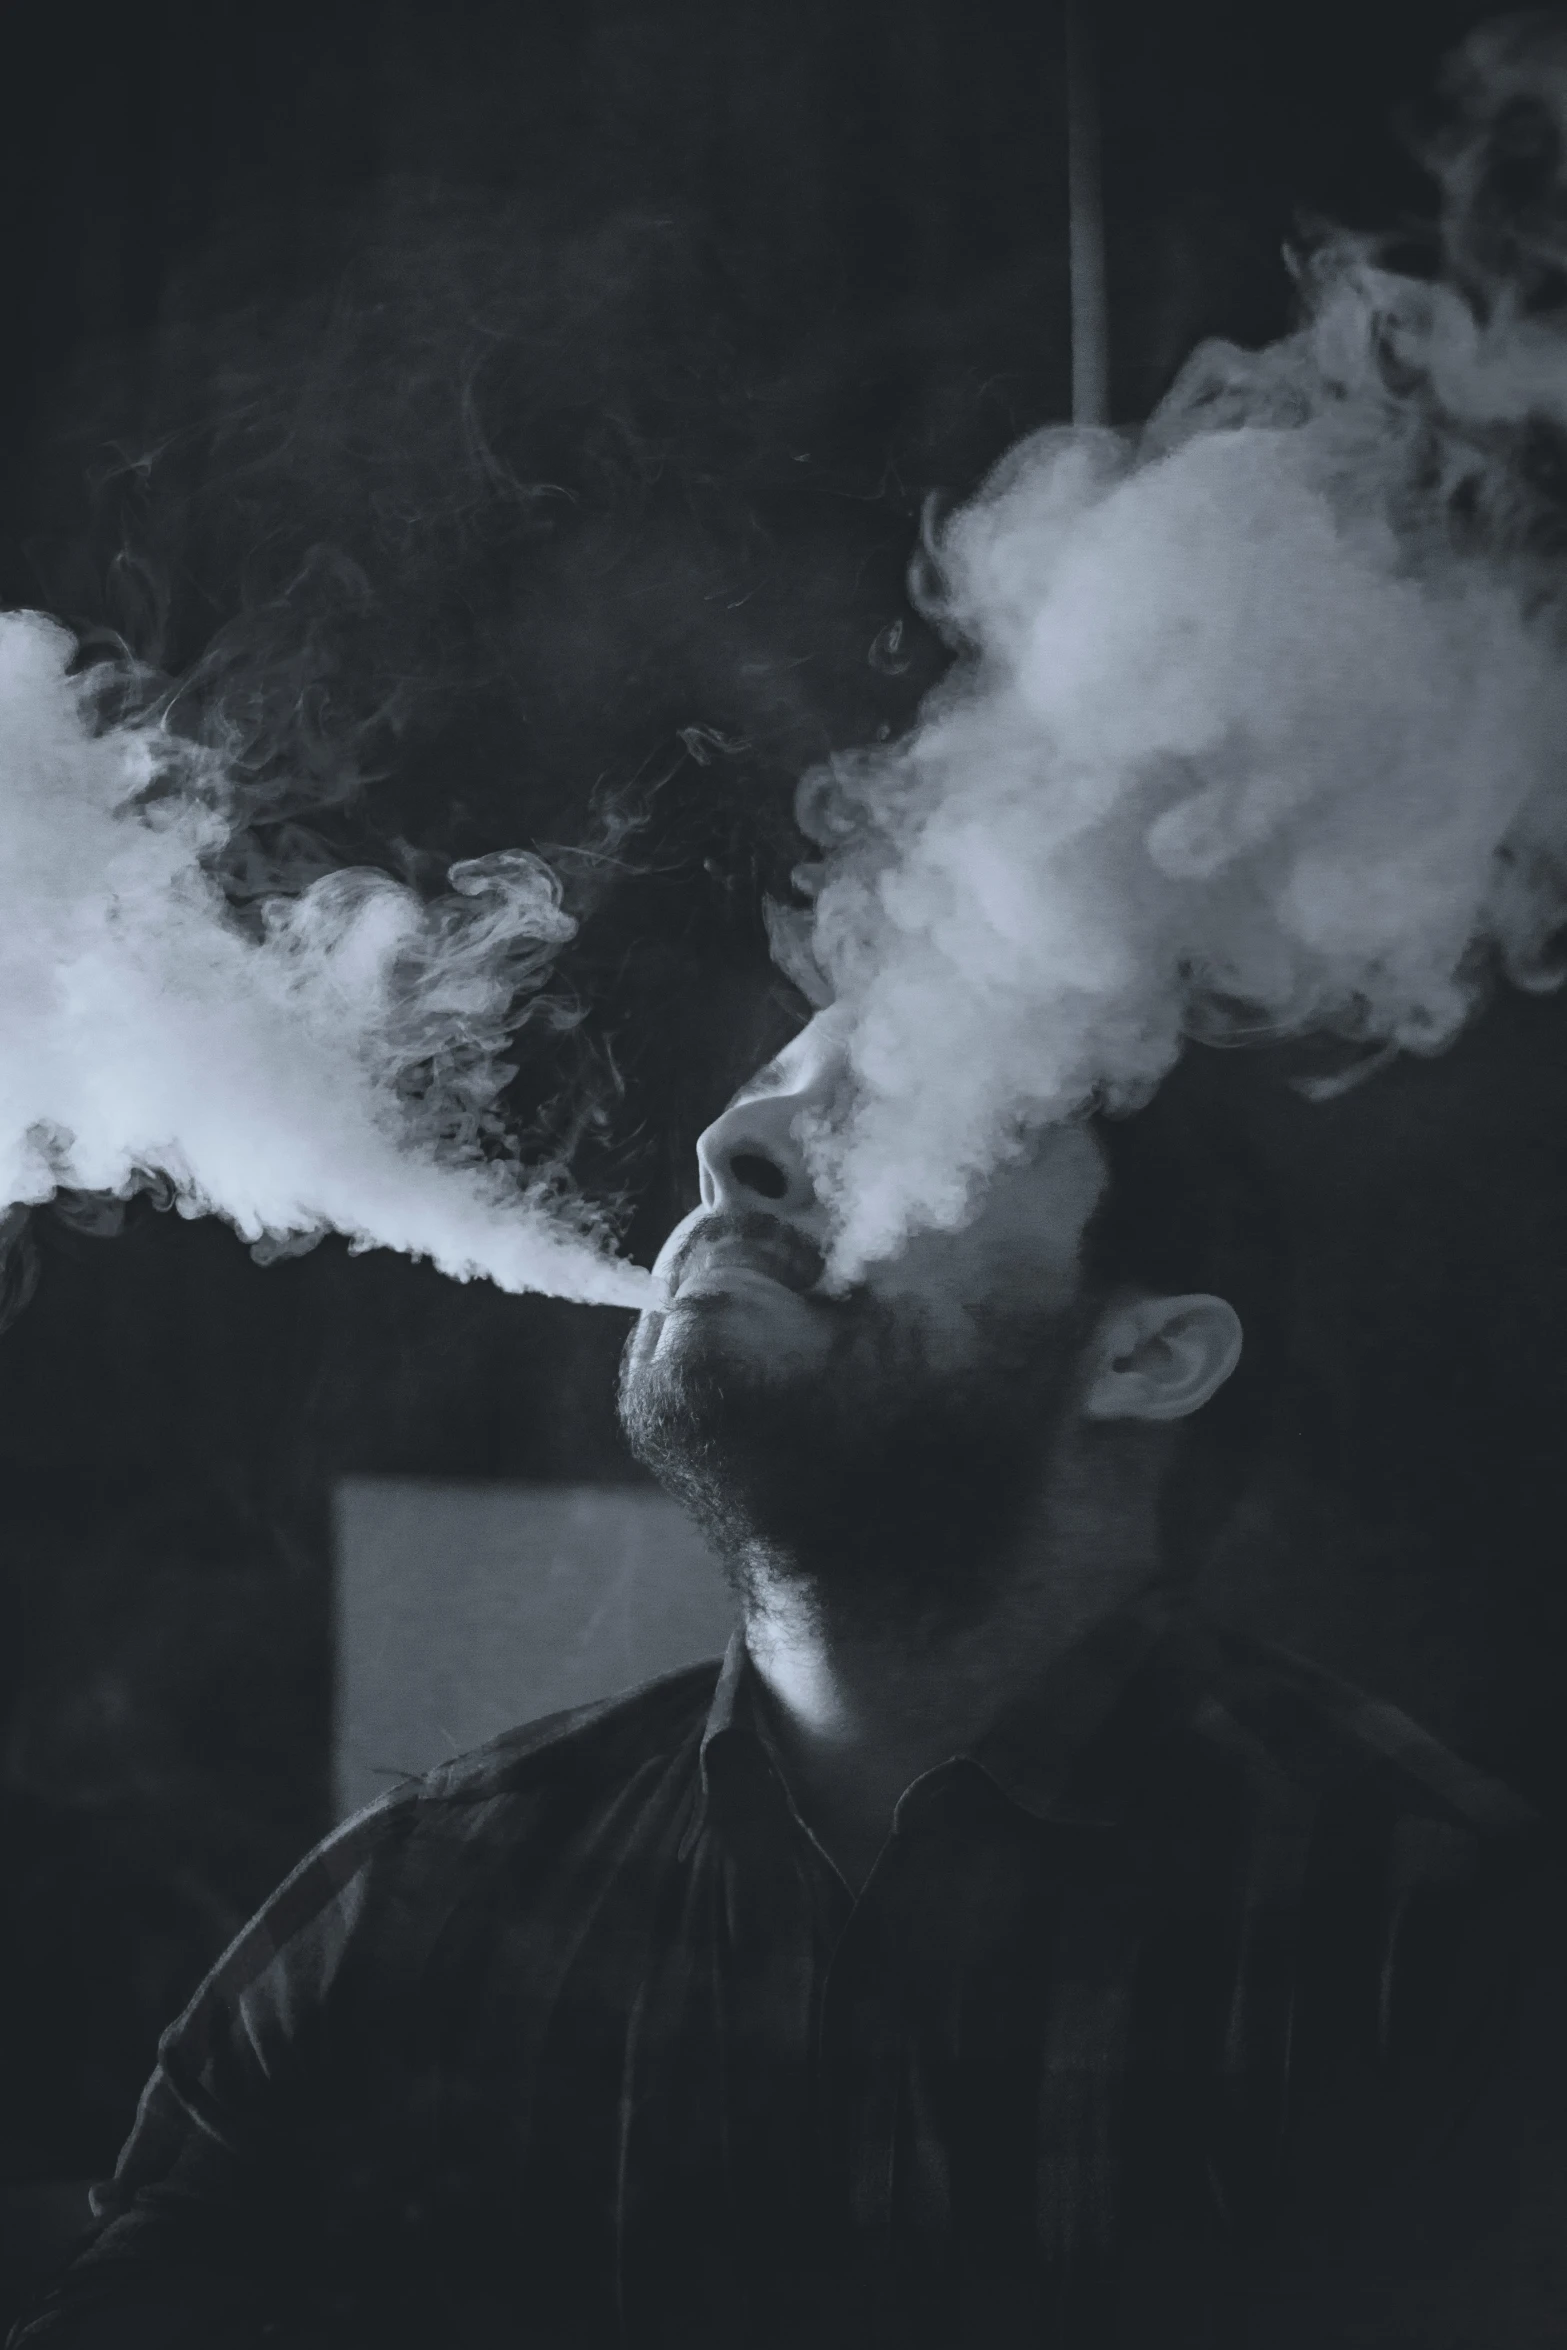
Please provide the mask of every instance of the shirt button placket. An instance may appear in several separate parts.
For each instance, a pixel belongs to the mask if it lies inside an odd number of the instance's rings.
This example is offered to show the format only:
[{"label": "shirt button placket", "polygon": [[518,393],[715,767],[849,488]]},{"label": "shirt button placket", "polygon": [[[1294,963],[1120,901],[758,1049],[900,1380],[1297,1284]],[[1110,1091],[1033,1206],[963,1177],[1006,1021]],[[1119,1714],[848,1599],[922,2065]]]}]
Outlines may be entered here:
[{"label": "shirt button placket", "polygon": [[865,2322],[863,2337],[867,2345],[892,2342],[889,2290],[894,2262],[898,2143],[905,2055],[894,1984],[888,1976],[887,1878],[897,1859],[889,1846],[856,1905],[829,1966],[823,1997],[823,2074],[829,2120],[828,2165],[842,2199]]}]

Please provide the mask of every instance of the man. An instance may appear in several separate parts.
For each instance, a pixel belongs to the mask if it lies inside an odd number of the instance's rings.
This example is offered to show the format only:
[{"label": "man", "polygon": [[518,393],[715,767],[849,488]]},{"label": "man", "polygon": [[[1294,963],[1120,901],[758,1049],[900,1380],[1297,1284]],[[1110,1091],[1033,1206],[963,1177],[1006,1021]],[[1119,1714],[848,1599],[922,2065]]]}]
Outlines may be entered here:
[{"label": "man", "polygon": [[730,1566],[744,1626],[724,1662],[530,1728],[396,1791],[327,1841],[243,1935],[169,2035],[91,2248],[20,2339],[40,2350],[379,2344],[1000,2350],[1019,2345],[1537,2344],[1559,2321],[1554,1877],[1532,1816],[1385,1706],[1203,1626],[1170,1573],[1158,1515],[1182,1432],[1236,1370],[1243,1338],[1234,1305],[1178,1269],[1199,1259],[1225,1170],[1136,1161],[1125,1129],[1061,1128],[995,1181],[963,1232],[922,1235],[843,1296],[822,1286],[826,1221],[803,1146],[846,1080],[833,1013],[818,1017],[701,1138],[702,1203],[661,1252],[665,1290],[629,1343],[621,1406],[632,1446],[700,1518]]}]

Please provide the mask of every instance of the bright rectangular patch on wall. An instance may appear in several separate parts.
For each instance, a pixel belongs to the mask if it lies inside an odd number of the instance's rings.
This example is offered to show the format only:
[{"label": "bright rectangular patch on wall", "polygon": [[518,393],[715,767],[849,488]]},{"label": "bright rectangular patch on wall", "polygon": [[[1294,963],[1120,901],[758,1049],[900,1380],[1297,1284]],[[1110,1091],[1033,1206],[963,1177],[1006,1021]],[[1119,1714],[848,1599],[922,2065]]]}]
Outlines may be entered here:
[{"label": "bright rectangular patch on wall", "polygon": [[335,1493],[336,1701],[333,1789],[339,1818],[356,1809],[408,1773],[423,1771],[517,1725],[723,1652],[732,1609],[721,1570],[681,1511],[656,1489],[634,1487],[530,1486],[366,1477],[340,1481]]}]

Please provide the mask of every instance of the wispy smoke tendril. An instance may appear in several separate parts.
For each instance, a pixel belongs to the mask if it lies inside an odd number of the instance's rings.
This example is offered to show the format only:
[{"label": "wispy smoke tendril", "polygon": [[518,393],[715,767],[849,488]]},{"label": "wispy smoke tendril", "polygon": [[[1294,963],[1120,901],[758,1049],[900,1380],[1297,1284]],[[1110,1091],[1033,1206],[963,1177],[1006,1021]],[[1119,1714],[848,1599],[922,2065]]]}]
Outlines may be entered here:
[{"label": "wispy smoke tendril", "polygon": [[152,1180],[171,1185],[181,1212],[222,1214],[265,1256],[289,1253],[327,1231],[428,1257],[447,1273],[600,1302],[637,1303],[644,1276],[610,1256],[606,1233],[547,1174],[520,1167],[494,1104],[512,1071],[503,1050],[527,1016],[553,1016],[541,991],[556,950],[573,932],[551,869],[527,851],[500,852],[454,865],[446,893],[431,900],[377,870],[336,870],[240,919],[216,876],[232,834],[223,751],[175,733],[146,677],[123,659],[75,668],[76,640],[39,614],[0,617],[0,1201],[42,1202],[61,1190],[124,1195]]}]

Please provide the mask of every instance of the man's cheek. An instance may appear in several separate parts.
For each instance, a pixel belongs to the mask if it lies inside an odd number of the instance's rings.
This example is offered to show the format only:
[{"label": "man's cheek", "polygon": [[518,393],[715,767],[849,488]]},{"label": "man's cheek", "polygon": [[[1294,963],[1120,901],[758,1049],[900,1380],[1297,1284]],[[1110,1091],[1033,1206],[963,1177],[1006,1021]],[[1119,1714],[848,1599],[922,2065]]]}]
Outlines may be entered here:
[{"label": "man's cheek", "polygon": [[998,1296],[1017,1283],[1018,1265],[1000,1261],[971,1233],[953,1236],[926,1232],[914,1235],[895,1259],[868,1267],[864,1289],[892,1333],[943,1363],[962,1364],[974,1359],[982,1323]]}]

